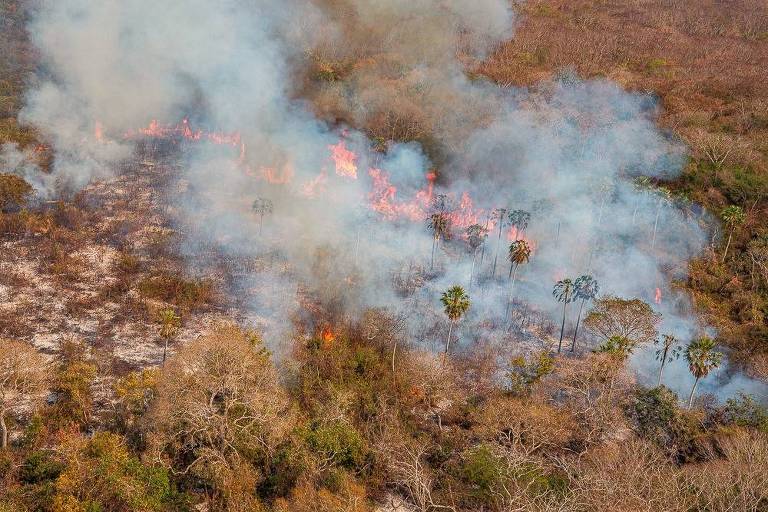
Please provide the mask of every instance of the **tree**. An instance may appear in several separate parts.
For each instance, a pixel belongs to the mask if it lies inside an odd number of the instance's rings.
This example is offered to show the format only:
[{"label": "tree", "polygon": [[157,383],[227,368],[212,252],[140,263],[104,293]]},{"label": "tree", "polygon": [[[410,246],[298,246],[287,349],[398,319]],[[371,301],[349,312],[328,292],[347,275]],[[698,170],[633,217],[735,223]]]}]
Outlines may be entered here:
[{"label": "tree", "polygon": [[431,212],[427,220],[428,227],[433,234],[430,269],[433,269],[435,251],[438,244],[441,239],[446,239],[450,238],[450,228],[451,220],[448,213],[451,208],[451,203],[449,198],[444,194],[439,194],[432,200],[431,207]]},{"label": "tree", "polygon": [[488,233],[488,229],[479,224],[473,224],[466,228],[465,232],[467,243],[472,253],[472,265],[470,274],[469,287],[470,291],[471,291],[477,253],[478,248],[484,245]]},{"label": "tree", "polygon": [[662,346],[656,351],[655,355],[656,359],[660,361],[660,366],[657,385],[661,386],[663,370],[664,370],[665,364],[679,358],[681,347],[677,346],[676,345],[678,341],[673,335],[663,334],[661,340],[658,339],[653,342]]},{"label": "tree", "polygon": [[505,314],[505,318],[508,316],[511,303],[513,299],[513,292],[518,268],[520,265],[528,262],[531,254],[531,249],[528,243],[524,240],[516,240],[510,244],[509,248],[508,257],[511,263],[509,276],[511,280],[509,300],[508,300]]},{"label": "tree", "polygon": [[255,510],[254,490],[267,471],[266,467],[255,467],[259,460],[267,463],[279,444],[293,427],[290,405],[267,351],[259,337],[229,324],[217,325],[212,332],[186,344],[168,361],[157,384],[157,397],[146,417],[145,425],[149,430],[149,453],[176,472],[185,473],[211,486],[221,506],[217,510]]},{"label": "tree", "polygon": [[553,295],[558,301],[563,303],[563,312],[560,337],[558,347],[558,353],[561,353],[562,343],[566,318],[567,303],[568,304],[574,301],[574,296],[575,286],[572,280],[568,278],[556,282],[553,291]]},{"label": "tree", "polygon": [[714,350],[716,344],[714,340],[705,336],[690,342],[685,351],[685,358],[689,365],[689,369],[695,378],[694,384],[691,390],[687,407],[691,408],[695,392],[700,379],[704,378],[708,375],[710,371],[719,367],[722,361],[723,353]]},{"label": "tree", "polygon": [[742,208],[736,205],[732,205],[725,208],[721,211],[721,217],[729,229],[729,233],[727,243],[722,258],[722,262],[725,262],[735,229],[738,225],[743,224],[746,219],[746,215],[742,209]]},{"label": "tree", "polygon": [[433,269],[435,252],[437,246],[440,240],[448,238],[450,230],[450,218],[445,212],[434,212],[428,219],[428,227],[432,230],[433,234],[430,269]]},{"label": "tree", "polygon": [[48,366],[47,360],[31,346],[19,341],[0,339],[0,449],[7,449],[9,433],[6,421],[6,415],[15,410],[24,406],[24,404],[44,389],[47,376]]},{"label": "tree", "polygon": [[529,224],[531,218],[531,214],[527,211],[518,209],[513,211],[509,212],[508,217],[509,224],[515,228],[517,232],[516,234],[518,239],[522,232],[526,230]]},{"label": "tree", "polygon": [[494,260],[492,268],[492,276],[496,277],[495,276],[495,272],[497,263],[498,252],[502,234],[503,229],[505,225],[507,210],[506,208],[497,208],[493,210],[493,218],[497,220],[499,229],[497,242],[495,252]]},{"label": "tree", "polygon": [[571,352],[574,352],[581,318],[584,305],[588,301],[594,300],[599,292],[599,286],[597,281],[590,275],[582,275],[574,282],[574,296],[576,300],[581,300],[572,342]]},{"label": "tree", "polygon": [[160,325],[159,330],[159,334],[164,341],[164,347],[162,363],[164,365],[166,361],[169,340],[173,338],[178,332],[181,322],[181,317],[177,315],[173,308],[165,308],[160,311],[158,317],[158,321]]},{"label": "tree", "polygon": [[649,304],[638,299],[624,299],[612,296],[608,296],[596,300],[594,309],[585,318],[585,326],[594,334],[603,340],[607,340],[614,336],[625,338],[634,344],[650,342],[656,339],[658,333],[656,327],[662,315],[653,310]]},{"label": "tree", "polygon": [[450,321],[448,336],[445,350],[445,354],[448,354],[452,331],[454,325],[466,312],[470,306],[470,298],[461,286],[455,285],[442,294],[441,301],[444,306],[444,311]]},{"label": "tree", "polygon": [[261,235],[263,227],[263,220],[265,215],[272,214],[274,210],[273,202],[269,199],[265,198],[258,198],[254,200],[252,206],[252,210],[260,216],[260,220],[259,233]]}]

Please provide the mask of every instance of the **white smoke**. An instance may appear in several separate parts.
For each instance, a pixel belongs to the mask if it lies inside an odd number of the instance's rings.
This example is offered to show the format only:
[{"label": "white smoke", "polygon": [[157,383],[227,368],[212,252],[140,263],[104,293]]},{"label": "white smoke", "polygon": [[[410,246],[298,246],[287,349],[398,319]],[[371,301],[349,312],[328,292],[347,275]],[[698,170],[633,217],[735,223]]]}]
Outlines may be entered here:
[{"label": "white smoke", "polygon": [[[428,273],[432,239],[424,220],[388,222],[367,207],[371,166],[386,171],[397,188],[396,200],[410,199],[425,185],[424,174],[439,163],[440,176],[433,192],[450,195],[457,204],[465,191],[486,212],[498,207],[529,210],[533,216],[525,235],[537,244],[532,261],[521,269],[514,297],[554,317],[559,306],[550,295],[555,280],[591,272],[600,283],[602,292],[652,301],[657,287],[662,291],[663,330],[687,339],[700,329],[683,299],[675,295],[667,280],[685,275],[686,262],[703,248],[705,236],[698,219],[656,193],[632,183],[640,175],[669,179],[679,173],[685,158],[685,148],[654,126],[655,99],[626,92],[606,81],[555,80],[532,91],[500,88],[467,78],[463,68],[512,34],[514,16],[506,0],[308,1],[107,0],[60,0],[43,2],[29,29],[41,52],[45,71],[29,94],[22,118],[38,127],[56,150],[55,175],[79,185],[107,174],[134,149],[125,135],[156,120],[173,124],[185,118],[194,126],[239,133],[247,150],[245,162],[238,161],[238,149],[202,143],[191,146],[184,155],[184,171],[167,191],[186,237],[184,249],[192,265],[202,265],[204,248],[238,259],[259,259],[257,267],[238,273],[236,286],[275,344],[289,332],[291,320],[302,313],[302,289],[345,315],[355,315],[367,307],[380,306],[408,312],[413,339],[441,343],[439,294],[454,283],[469,287],[471,260],[459,234],[439,247],[437,272]],[[473,307],[461,331],[466,341],[476,336],[506,336],[505,308],[509,297],[505,234],[499,249],[498,280],[487,279],[497,249],[495,232],[491,232],[477,273],[485,284],[472,289]],[[328,122],[338,116],[360,127],[381,115],[408,122],[415,142],[435,138],[429,150],[417,142],[387,144],[386,153],[373,151],[377,144],[358,131]],[[357,181],[337,174],[328,148],[342,140],[357,153]],[[351,60],[369,63],[345,70],[346,80],[317,81],[310,70],[327,61],[341,69]],[[270,199],[275,207],[263,226],[250,207],[255,197]],[[258,178],[266,167],[292,179],[289,184],[275,185]],[[402,282],[415,283],[407,294]]]}]

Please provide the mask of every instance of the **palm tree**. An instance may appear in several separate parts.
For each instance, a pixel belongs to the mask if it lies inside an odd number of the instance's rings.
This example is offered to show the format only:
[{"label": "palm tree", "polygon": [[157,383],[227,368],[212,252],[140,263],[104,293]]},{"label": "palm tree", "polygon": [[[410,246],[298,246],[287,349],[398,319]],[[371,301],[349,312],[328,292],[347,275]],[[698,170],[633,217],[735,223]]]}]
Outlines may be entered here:
[{"label": "palm tree", "polygon": [[524,210],[514,210],[508,213],[508,220],[510,225],[516,228],[518,239],[520,234],[527,229],[529,223],[531,218],[531,214]]},{"label": "palm tree", "polygon": [[479,224],[473,224],[465,229],[467,243],[472,253],[472,264],[469,282],[469,289],[471,292],[477,252],[477,249],[483,245],[487,237],[488,229]]},{"label": "palm tree", "polygon": [[660,349],[656,351],[655,355],[656,359],[660,361],[660,368],[659,370],[657,386],[661,386],[663,371],[666,363],[671,362],[680,356],[681,347],[677,346],[676,345],[678,341],[674,335],[663,334],[661,340],[655,340],[655,343],[661,345]]},{"label": "palm tree", "polygon": [[495,277],[495,273],[497,262],[498,252],[502,233],[504,225],[505,227],[506,214],[508,210],[504,208],[498,208],[493,210],[493,216],[498,222],[499,231],[498,232],[498,237],[492,269],[492,276]]},{"label": "palm tree", "polygon": [[513,292],[518,268],[520,265],[528,262],[532,252],[528,243],[524,240],[517,240],[512,242],[509,247],[508,258],[511,264],[509,278],[511,279],[510,292],[505,313],[505,319],[508,317],[509,311],[513,297]]},{"label": "palm tree", "polygon": [[732,238],[736,226],[741,224],[746,220],[746,215],[742,209],[742,208],[736,205],[732,205],[725,208],[721,211],[721,217],[729,228],[729,234],[722,260],[723,263],[726,259],[726,258]]},{"label": "palm tree", "polygon": [[560,338],[558,348],[558,353],[561,352],[566,316],[567,303],[568,304],[574,300],[574,296],[575,286],[572,280],[568,278],[556,282],[553,291],[553,295],[558,301],[563,303],[563,313]]},{"label": "palm tree", "polygon": [[261,235],[263,227],[263,221],[265,214],[272,214],[274,210],[273,202],[269,199],[263,198],[258,198],[254,200],[252,206],[252,210],[260,216],[260,224],[259,235]]},{"label": "palm tree", "polygon": [[432,230],[433,234],[430,270],[433,270],[435,251],[436,247],[438,244],[440,239],[448,239],[450,232],[450,217],[444,212],[435,212],[428,217],[428,227]]},{"label": "palm tree", "polygon": [[461,286],[455,285],[442,294],[441,301],[444,306],[444,310],[450,322],[445,351],[446,356],[448,354],[452,331],[454,325],[466,312],[470,306],[470,298]]},{"label": "palm tree", "polygon": [[691,372],[695,378],[695,381],[690,394],[687,408],[691,408],[696,388],[700,380],[708,375],[710,371],[720,366],[723,355],[721,352],[713,351],[716,345],[714,340],[705,336],[691,342],[686,349],[685,356]]},{"label": "palm tree", "polygon": [[672,194],[670,190],[660,186],[657,190],[658,198],[656,209],[655,219],[654,223],[651,248],[655,248],[656,241],[659,221],[661,210],[663,205],[669,203]]},{"label": "palm tree", "polygon": [[571,352],[575,352],[575,348],[580,321],[585,303],[594,299],[599,292],[599,286],[597,281],[590,275],[583,275],[575,280],[574,287],[574,299],[577,300],[581,299],[581,300],[572,342]]},{"label": "palm tree", "polygon": [[181,320],[180,316],[177,315],[173,308],[165,308],[159,312],[158,321],[160,324],[159,334],[164,340],[164,349],[162,363],[164,367],[166,359],[169,340],[176,335],[180,326]]}]

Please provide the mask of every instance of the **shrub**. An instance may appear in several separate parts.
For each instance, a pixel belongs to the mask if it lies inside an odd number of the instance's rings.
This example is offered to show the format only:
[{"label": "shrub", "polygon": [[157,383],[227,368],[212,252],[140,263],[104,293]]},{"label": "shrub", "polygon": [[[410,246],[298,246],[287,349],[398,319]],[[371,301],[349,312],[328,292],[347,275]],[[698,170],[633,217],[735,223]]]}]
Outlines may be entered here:
[{"label": "shrub", "polygon": [[33,190],[31,185],[22,178],[14,174],[0,173],[0,209],[4,212],[25,206]]},{"label": "shrub", "polygon": [[352,426],[342,421],[334,421],[329,423],[314,425],[306,435],[306,440],[309,447],[324,459],[333,461],[331,464],[349,469],[359,468],[365,460],[365,451],[364,442],[359,432]]},{"label": "shrub", "polygon": [[144,279],[138,283],[138,289],[144,297],[155,299],[174,304],[180,308],[187,310],[197,308],[211,302],[213,294],[213,287],[209,281],[192,281],[164,273]]}]

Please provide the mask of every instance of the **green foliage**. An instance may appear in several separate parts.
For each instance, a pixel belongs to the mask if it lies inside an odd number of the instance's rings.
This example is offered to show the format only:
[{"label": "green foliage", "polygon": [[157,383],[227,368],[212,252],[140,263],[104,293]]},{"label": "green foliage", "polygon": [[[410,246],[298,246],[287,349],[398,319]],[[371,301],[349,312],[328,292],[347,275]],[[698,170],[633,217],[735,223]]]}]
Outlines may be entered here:
[{"label": "green foliage", "polygon": [[551,373],[554,369],[554,363],[555,359],[546,351],[542,351],[536,355],[528,358],[524,356],[519,356],[512,359],[507,376],[510,382],[509,387],[510,392],[515,395],[522,395],[530,393],[534,385],[538,383],[542,378]]},{"label": "green foliage", "polygon": [[768,433],[768,409],[757,402],[753,396],[741,393],[737,397],[728,399],[723,413],[725,423],[733,424],[744,427],[749,427],[754,428],[764,433]]},{"label": "green foliage", "polygon": [[22,483],[29,484],[37,484],[42,482],[55,480],[67,466],[63,463],[55,459],[52,452],[40,450],[41,451],[34,451],[27,456],[22,465],[19,472],[19,479]]},{"label": "green foliage", "polygon": [[350,469],[358,469],[362,467],[366,457],[364,440],[360,434],[352,425],[340,420],[336,420],[328,423],[316,424],[306,433],[305,437],[307,444],[313,452],[332,465]]},{"label": "green foliage", "polygon": [[495,455],[490,447],[486,445],[481,445],[469,450],[464,454],[462,468],[463,479],[473,487],[473,493],[478,497],[484,498],[489,496],[494,487],[501,483],[505,475],[505,466],[503,460]]},{"label": "green foliage", "polygon": [[707,376],[710,371],[720,366],[724,354],[714,351],[716,344],[714,340],[705,336],[692,341],[685,350],[685,357],[691,372],[696,378],[702,378]]},{"label": "green foliage", "polygon": [[444,306],[445,313],[450,320],[454,321],[459,319],[470,308],[470,298],[466,293],[462,287],[457,285],[450,288],[442,294],[441,301]]},{"label": "green foliage", "polygon": [[621,336],[611,336],[611,337],[598,346],[595,352],[598,353],[606,353],[624,360],[630,356],[636,346],[636,343],[625,337]]}]

